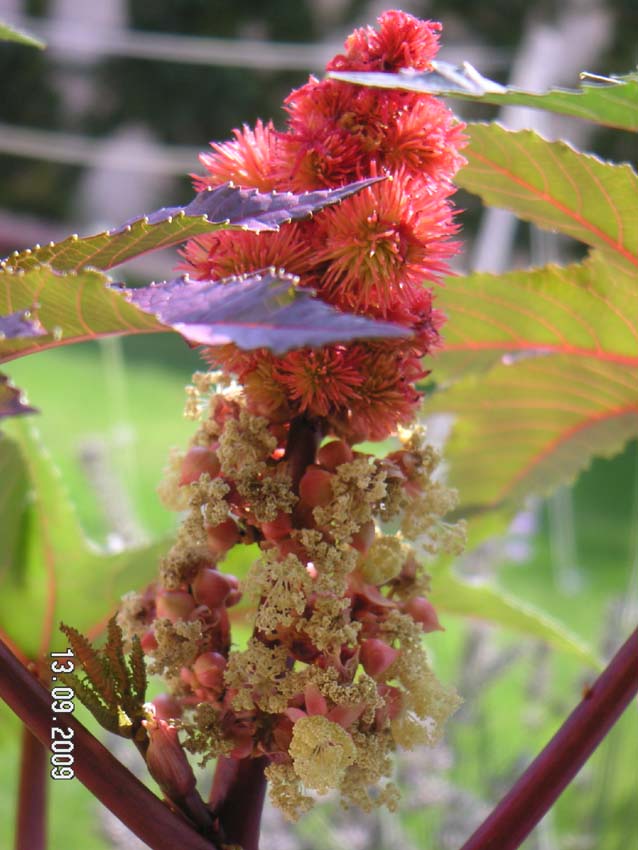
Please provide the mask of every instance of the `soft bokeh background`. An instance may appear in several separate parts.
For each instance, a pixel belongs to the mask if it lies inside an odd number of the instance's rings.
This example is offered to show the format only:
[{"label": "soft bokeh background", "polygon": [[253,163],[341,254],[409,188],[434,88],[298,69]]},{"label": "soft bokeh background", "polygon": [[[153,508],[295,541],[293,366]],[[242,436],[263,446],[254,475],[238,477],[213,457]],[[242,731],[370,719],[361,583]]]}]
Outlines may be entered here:
[{"label": "soft bokeh background", "polygon": [[[0,254],[77,232],[90,233],[149,210],[187,200],[192,192],[185,174],[198,169],[197,154],[210,139],[226,139],[233,127],[260,117],[282,121],[281,100],[311,72],[318,73],[354,26],[372,22],[388,4],[361,0],[289,0],[235,4],[210,0],[30,0],[0,0],[0,18],[28,29],[48,42],[47,52],[0,44]],[[572,658],[483,623],[447,617],[444,632],[429,637],[433,663],[442,679],[455,684],[466,701],[440,747],[400,757],[396,772],[405,792],[399,815],[345,813],[330,799],[294,828],[284,824],[273,810],[267,809],[262,850],[381,850],[393,845],[409,850],[456,850],[569,712],[594,672]],[[169,534],[177,521],[160,506],[154,491],[170,445],[184,445],[193,427],[181,418],[184,384],[199,361],[177,338],[160,336],[89,344],[43,353],[9,365],[7,371],[42,411],[36,423],[68,487],[89,536],[115,547]],[[595,462],[574,486],[526,507],[507,534],[465,559],[459,568],[465,575],[496,582],[557,617],[606,656],[635,623],[638,603],[638,452],[634,443],[619,458]],[[403,10],[444,21],[442,59],[471,62],[485,75],[530,88],[576,84],[579,70],[621,74],[638,64],[638,8],[634,0],[503,0],[479,4],[465,0],[402,3]],[[638,725],[634,705],[525,846],[529,850],[630,850],[638,833]],[[481,212],[472,197],[462,196],[466,251],[458,267],[494,270],[568,258],[570,248],[552,236],[536,232],[498,211]],[[51,850],[131,850],[141,846],[75,782],[51,786]],[[636,139],[628,134],[596,133],[587,125],[521,109],[506,110],[498,117],[511,127],[529,126],[620,160],[636,158]],[[5,709],[0,716],[0,847],[11,847],[20,727]],[[129,283],[166,277],[177,262],[171,252],[144,258],[121,273]],[[138,771],[137,753],[116,741],[117,753]],[[475,107],[470,117],[491,117],[495,112]],[[466,118],[471,112],[457,101],[453,107]]]}]

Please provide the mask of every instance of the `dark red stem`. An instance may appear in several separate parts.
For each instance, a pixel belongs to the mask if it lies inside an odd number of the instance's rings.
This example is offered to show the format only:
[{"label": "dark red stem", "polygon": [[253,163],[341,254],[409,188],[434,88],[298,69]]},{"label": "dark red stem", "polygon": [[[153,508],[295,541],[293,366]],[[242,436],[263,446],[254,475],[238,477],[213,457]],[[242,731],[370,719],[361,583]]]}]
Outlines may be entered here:
[{"label": "dark red stem", "polygon": [[[78,722],[69,715],[65,721],[74,731],[75,774],[82,783],[133,832],[153,850],[211,850],[214,846],[194,830],[181,816],[174,813],[153,794]],[[38,740],[48,749],[51,741],[51,694],[18,660],[0,640],[0,696],[27,726]]]},{"label": "dark red stem", "polygon": [[264,757],[239,759],[219,757],[210,798],[210,804],[215,816],[219,818],[220,831],[225,844],[239,845],[245,850],[258,850],[261,817],[266,789],[266,782],[264,771],[269,761]]},{"label": "dark red stem", "polygon": [[16,830],[15,850],[46,850],[48,751],[30,731],[27,726],[22,726],[21,759]]},{"label": "dark red stem", "polygon": [[594,685],[587,689],[582,700],[549,743],[484,822],[460,850],[516,850],[550,808],[587,760],[638,692],[638,630],[636,630],[616,654]]},{"label": "dark red stem", "polygon": [[305,471],[306,467],[314,462],[318,448],[322,438],[322,431],[321,424],[315,420],[310,420],[302,416],[292,419],[286,448],[285,457],[289,464],[294,492],[297,492],[299,482]]}]

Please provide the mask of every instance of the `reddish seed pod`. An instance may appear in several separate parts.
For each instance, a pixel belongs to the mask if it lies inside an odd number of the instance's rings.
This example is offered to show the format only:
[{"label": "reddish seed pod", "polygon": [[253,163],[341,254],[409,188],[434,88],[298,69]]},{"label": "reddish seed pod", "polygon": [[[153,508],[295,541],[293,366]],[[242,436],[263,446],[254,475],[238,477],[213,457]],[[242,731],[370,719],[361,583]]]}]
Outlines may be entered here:
[{"label": "reddish seed pod", "polygon": [[348,444],[341,440],[335,440],[326,444],[319,449],[317,456],[317,463],[323,467],[333,472],[335,471],[337,467],[345,463],[352,461],[353,457],[352,450]]},{"label": "reddish seed pod", "polygon": [[360,659],[366,673],[374,678],[384,673],[399,656],[399,652],[383,641],[375,638],[371,638],[364,641],[361,646]]},{"label": "reddish seed pod", "polygon": [[231,591],[231,585],[226,576],[215,569],[207,567],[199,570],[193,582],[192,587],[193,595],[197,603],[205,605],[212,609],[218,608],[224,604]]},{"label": "reddish seed pod", "polygon": [[223,677],[227,662],[224,656],[216,652],[207,652],[198,656],[193,666],[193,671],[200,684],[204,687],[216,690],[220,689],[223,684]]},{"label": "reddish seed pod", "polygon": [[220,557],[226,554],[239,540],[239,530],[234,520],[231,518],[216,526],[207,526],[206,530],[209,549],[213,555]]},{"label": "reddish seed pod", "polygon": [[417,596],[408,601],[405,606],[405,612],[409,614],[414,620],[420,624],[424,632],[428,633],[439,630],[444,630],[439,621],[434,606],[424,597]]},{"label": "reddish seed pod", "polygon": [[333,474],[315,465],[309,465],[300,481],[299,488],[299,494],[302,501],[310,507],[325,506],[333,499],[332,482]]},{"label": "reddish seed pod", "polygon": [[192,596],[186,591],[176,591],[160,590],[156,597],[156,610],[158,618],[166,618],[173,622],[180,620],[187,620],[190,616],[195,608],[195,602]]},{"label": "reddish seed pod", "polygon": [[188,451],[182,463],[181,472],[180,485],[185,485],[190,484],[198,480],[202,474],[207,473],[213,478],[217,477],[220,471],[220,463],[215,451],[209,448],[202,446],[193,446]]}]

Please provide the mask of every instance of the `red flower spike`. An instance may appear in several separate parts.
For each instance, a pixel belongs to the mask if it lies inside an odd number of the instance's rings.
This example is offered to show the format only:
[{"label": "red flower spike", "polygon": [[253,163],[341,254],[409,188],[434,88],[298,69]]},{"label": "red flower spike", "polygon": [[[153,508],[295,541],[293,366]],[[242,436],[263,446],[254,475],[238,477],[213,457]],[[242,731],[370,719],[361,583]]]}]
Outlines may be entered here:
[{"label": "red flower spike", "polygon": [[211,143],[212,153],[204,153],[200,155],[200,161],[207,171],[207,176],[202,177],[194,175],[194,186],[199,191],[231,181],[239,186],[257,188],[264,192],[278,188],[273,171],[273,164],[276,160],[278,138],[271,121],[264,125],[261,120],[257,120],[254,131],[245,124],[241,130],[234,130],[235,140],[224,143]]},{"label": "red flower spike", "polygon": [[338,55],[328,63],[327,70],[375,71],[395,72],[402,68],[413,68],[417,70],[428,70],[439,49],[438,35],[443,26],[438,22],[423,21],[401,11],[393,10],[383,13],[378,19],[379,30],[375,30],[371,27],[359,28],[352,33],[345,42],[346,53]]}]

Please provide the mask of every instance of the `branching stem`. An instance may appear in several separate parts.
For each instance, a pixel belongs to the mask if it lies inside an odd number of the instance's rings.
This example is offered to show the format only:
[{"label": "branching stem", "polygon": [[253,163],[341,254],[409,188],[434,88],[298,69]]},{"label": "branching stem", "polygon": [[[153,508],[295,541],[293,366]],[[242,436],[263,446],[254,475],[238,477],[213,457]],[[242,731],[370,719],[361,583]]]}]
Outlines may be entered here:
[{"label": "branching stem", "polygon": [[460,850],[516,850],[549,809],[587,760],[638,692],[638,630],[636,630],[621,648],[595,683],[585,691],[582,701],[568,718],[553,738],[479,828]]},{"label": "branching stem", "polygon": [[[211,850],[215,847],[197,832],[179,815],[175,814],[154,795],[77,721],[69,715],[67,724],[74,729],[75,761],[75,772],[78,779],[133,832],[153,850]],[[0,641],[0,696],[27,726],[42,745],[49,749],[51,740],[51,695],[41,683],[18,661],[5,644]]]}]

